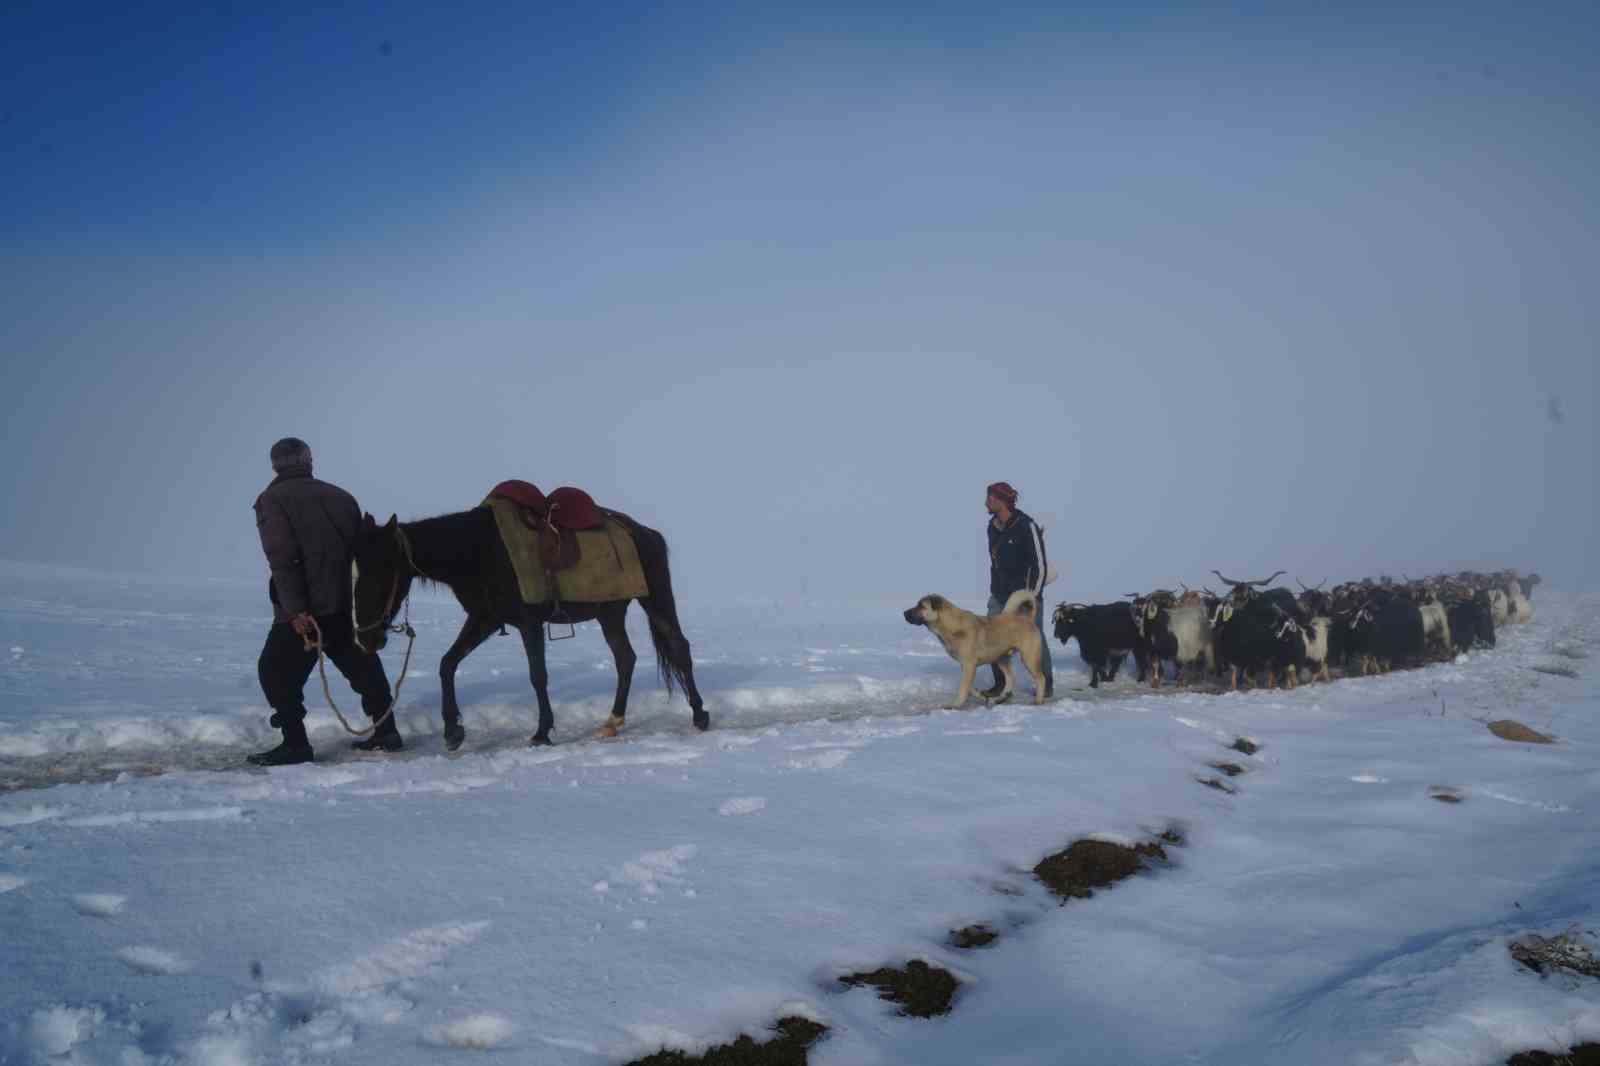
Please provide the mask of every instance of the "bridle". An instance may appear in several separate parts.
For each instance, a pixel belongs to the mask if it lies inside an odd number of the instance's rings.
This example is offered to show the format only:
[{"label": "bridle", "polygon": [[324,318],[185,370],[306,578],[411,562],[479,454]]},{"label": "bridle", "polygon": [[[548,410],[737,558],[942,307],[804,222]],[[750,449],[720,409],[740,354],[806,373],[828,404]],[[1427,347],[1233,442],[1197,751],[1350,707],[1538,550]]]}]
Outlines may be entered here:
[{"label": "bridle", "polygon": [[[400,567],[396,567],[383,612],[377,621],[363,626],[356,620],[355,634],[359,638],[361,634],[381,629],[394,633],[406,635],[410,639],[415,640],[415,632],[409,622],[409,595],[399,603],[395,602],[399,592]],[[400,526],[395,526],[395,537],[406,565],[412,573],[425,577],[415,564],[410,543]],[[395,612],[403,607],[404,613],[400,623],[393,623]]]}]

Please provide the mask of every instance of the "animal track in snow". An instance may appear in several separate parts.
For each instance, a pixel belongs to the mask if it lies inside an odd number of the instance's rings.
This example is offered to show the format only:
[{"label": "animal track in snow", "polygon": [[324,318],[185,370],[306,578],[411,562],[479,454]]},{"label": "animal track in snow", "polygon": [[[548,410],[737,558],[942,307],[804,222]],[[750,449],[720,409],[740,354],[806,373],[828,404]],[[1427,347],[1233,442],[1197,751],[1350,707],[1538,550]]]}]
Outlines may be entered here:
[{"label": "animal track in snow", "polygon": [[762,797],[738,797],[727,800],[717,809],[720,816],[736,816],[752,814],[765,808],[767,801]]}]

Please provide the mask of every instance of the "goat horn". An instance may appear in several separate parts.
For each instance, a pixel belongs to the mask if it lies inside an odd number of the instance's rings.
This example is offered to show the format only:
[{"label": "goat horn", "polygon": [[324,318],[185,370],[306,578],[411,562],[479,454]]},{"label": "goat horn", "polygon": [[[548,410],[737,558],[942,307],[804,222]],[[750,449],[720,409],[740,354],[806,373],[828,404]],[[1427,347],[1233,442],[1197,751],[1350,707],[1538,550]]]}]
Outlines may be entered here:
[{"label": "goat horn", "polygon": [[1248,584],[1248,582],[1235,581],[1227,578],[1217,570],[1213,569],[1213,573],[1217,575],[1223,582],[1232,586],[1236,586],[1242,584]]}]

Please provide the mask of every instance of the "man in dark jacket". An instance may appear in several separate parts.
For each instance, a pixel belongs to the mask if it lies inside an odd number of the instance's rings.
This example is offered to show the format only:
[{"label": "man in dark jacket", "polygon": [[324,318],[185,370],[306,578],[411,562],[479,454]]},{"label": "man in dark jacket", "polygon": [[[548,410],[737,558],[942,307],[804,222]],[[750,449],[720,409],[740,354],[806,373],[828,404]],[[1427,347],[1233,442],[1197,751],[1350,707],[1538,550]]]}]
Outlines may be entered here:
[{"label": "man in dark jacket", "polygon": [[[1022,588],[1033,592],[1037,598],[1035,620],[1044,635],[1044,607],[1043,592],[1048,567],[1042,532],[1030,516],[1016,508],[1019,493],[1007,483],[1002,481],[987,485],[985,505],[991,518],[986,528],[991,563],[990,594],[987,613],[992,616],[1000,613],[1010,595]],[[1043,642],[1042,666],[1046,699],[1053,695],[1053,670],[1048,641]],[[1005,686],[999,667],[995,665],[993,669],[993,686],[980,694],[989,699],[998,698]]]},{"label": "man in dark jacket", "polygon": [[[267,766],[310,762],[314,756],[305,731],[304,685],[318,662],[317,650],[306,647],[320,629],[323,650],[361,698],[365,714],[376,721],[391,705],[391,690],[380,658],[356,645],[353,618],[352,545],[361,525],[362,511],[354,498],[344,490],[312,477],[312,457],[308,444],[296,438],[286,438],[271,446],[270,457],[275,478],[255,502],[257,528],[272,575],[269,590],[275,619],[257,664],[260,682],[273,713],[271,723],[283,732],[283,742],[275,749],[247,756],[250,763]],[[391,715],[369,738],[352,745],[361,750],[399,751],[404,745]]]}]

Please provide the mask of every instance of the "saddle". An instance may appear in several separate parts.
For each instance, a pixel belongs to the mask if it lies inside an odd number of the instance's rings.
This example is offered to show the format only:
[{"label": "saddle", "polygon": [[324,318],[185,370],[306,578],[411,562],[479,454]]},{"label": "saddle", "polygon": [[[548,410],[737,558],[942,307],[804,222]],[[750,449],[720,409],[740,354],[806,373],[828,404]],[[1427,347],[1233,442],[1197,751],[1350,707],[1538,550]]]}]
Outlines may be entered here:
[{"label": "saddle", "polygon": [[576,567],[582,557],[577,531],[603,528],[606,514],[583,489],[564,486],[545,494],[529,482],[509,479],[497,485],[489,494],[510,500],[518,505],[518,517],[537,537],[539,564],[551,578],[552,588],[556,573]]}]

